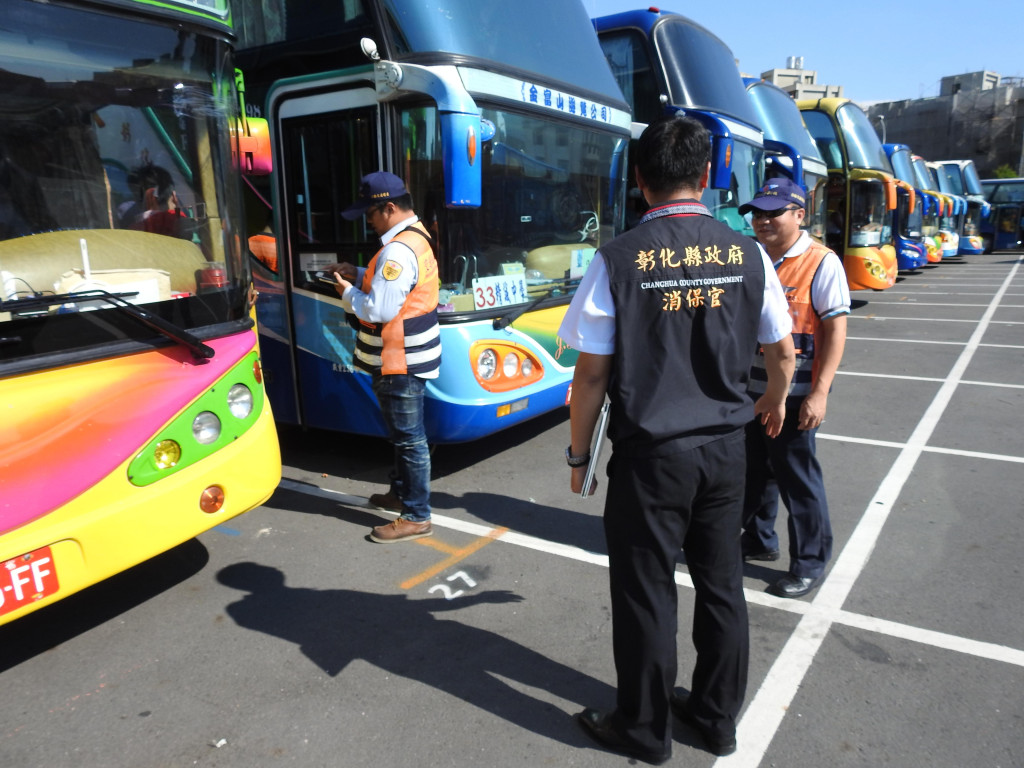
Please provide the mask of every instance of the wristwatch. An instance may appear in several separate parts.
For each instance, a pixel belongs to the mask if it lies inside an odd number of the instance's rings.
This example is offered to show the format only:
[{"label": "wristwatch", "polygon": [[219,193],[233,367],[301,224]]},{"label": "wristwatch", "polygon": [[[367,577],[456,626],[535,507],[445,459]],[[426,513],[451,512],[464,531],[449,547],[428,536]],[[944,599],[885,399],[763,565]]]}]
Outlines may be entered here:
[{"label": "wristwatch", "polygon": [[573,456],[571,453],[571,444],[566,448],[565,455],[568,466],[574,468],[585,466],[589,463],[591,456],[589,450],[586,454],[579,456]]}]

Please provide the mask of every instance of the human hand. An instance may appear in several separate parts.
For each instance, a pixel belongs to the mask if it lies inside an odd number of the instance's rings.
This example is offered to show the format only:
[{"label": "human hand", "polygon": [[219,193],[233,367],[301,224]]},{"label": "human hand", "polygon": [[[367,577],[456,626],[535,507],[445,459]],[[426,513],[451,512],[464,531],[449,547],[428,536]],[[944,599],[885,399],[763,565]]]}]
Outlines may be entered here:
[{"label": "human hand", "polygon": [[823,393],[813,393],[805,397],[801,405],[798,426],[799,430],[808,430],[818,427],[824,420],[826,411],[827,399],[827,395]]},{"label": "human hand", "polygon": [[342,275],[341,276],[349,282],[354,282],[358,274],[357,268],[353,265],[347,262],[342,262],[329,265],[323,271]]},{"label": "human hand", "polygon": [[[580,467],[571,468],[570,489],[575,496],[581,494],[588,466],[588,464]],[[595,476],[592,480],[587,496],[593,496],[599,484]]]},{"label": "human hand", "polygon": [[785,417],[785,399],[779,400],[770,399],[767,395],[762,395],[755,403],[755,413],[762,425],[764,425],[767,436],[774,439],[780,434]]}]

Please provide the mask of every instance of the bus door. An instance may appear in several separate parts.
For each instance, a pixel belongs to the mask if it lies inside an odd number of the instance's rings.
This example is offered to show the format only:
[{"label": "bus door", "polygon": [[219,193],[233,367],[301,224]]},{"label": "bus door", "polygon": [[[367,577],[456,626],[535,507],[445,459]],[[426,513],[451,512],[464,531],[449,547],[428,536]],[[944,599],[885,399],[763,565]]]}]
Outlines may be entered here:
[{"label": "bus door", "polygon": [[276,222],[285,303],[281,309],[290,326],[291,344],[274,361],[271,396],[292,401],[295,421],[309,427],[383,434],[384,427],[366,375],[354,375],[353,354],[356,333],[349,323],[333,285],[318,280],[318,272],[331,263],[346,262],[365,267],[380,243],[363,218],[347,222],[340,213],[356,199],[360,179],[368,173],[391,167],[384,149],[381,109],[371,82],[361,76],[334,81],[329,91],[319,82],[317,91],[276,89],[269,98],[277,132],[278,174]]},{"label": "bus door", "polygon": [[993,250],[1011,250],[1019,248],[1021,243],[1022,212],[1024,212],[1024,206],[1017,204],[998,204],[993,207],[992,220],[994,224],[993,241]]}]

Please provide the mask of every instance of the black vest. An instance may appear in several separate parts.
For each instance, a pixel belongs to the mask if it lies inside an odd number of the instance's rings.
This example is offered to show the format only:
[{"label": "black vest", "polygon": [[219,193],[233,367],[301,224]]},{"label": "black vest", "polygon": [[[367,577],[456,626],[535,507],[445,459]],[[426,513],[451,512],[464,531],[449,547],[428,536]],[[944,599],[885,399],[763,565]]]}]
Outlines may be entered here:
[{"label": "black vest", "polygon": [[755,242],[712,218],[705,207],[695,201],[672,201],[651,209],[638,226],[600,249],[607,268],[615,308],[616,342],[609,392],[612,407],[609,434],[616,452],[634,456],[661,456],[686,451],[736,430],[753,418],[753,404],[746,392],[751,356],[756,349],[765,278],[763,260]]}]

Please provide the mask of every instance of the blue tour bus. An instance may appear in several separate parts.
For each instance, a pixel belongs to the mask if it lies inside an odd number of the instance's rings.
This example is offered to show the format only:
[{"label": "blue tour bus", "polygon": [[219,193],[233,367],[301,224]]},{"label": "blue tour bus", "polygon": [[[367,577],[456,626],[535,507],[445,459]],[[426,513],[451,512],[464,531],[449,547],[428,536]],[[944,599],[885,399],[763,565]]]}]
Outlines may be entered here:
[{"label": "blue tour bus", "polygon": [[[740,232],[754,236],[750,222],[738,213],[738,207],[753,198],[764,176],[765,153],[763,135],[730,48],[714,34],[684,16],[654,9],[626,11],[592,20],[611,70],[632,111],[634,138],[651,122],[662,115],[681,113],[701,121],[712,135],[711,179],[702,199],[715,217]],[[632,224],[647,209],[632,183],[627,217]]]},{"label": "blue tour bus", "polygon": [[937,171],[945,174],[954,192],[964,197],[967,205],[961,233],[959,253],[965,255],[980,254],[984,252],[984,244],[982,236],[982,222],[989,217],[990,207],[985,199],[979,176],[972,160],[946,160],[935,163]]},{"label": "blue tour bus", "polygon": [[907,145],[896,143],[882,144],[889,158],[899,185],[897,191],[897,207],[894,213],[893,228],[897,258],[898,269],[902,271],[912,271],[928,264],[927,249],[922,232],[925,203],[932,205],[931,198],[923,194],[915,187],[916,179],[913,168],[911,148]]},{"label": "blue tour bus", "polygon": [[995,250],[1008,250],[1020,248],[1024,237],[1024,177],[981,180],[981,185],[991,209],[988,217],[983,223],[983,236],[986,253]]},{"label": "blue tour bus", "polygon": [[556,334],[574,289],[598,247],[621,231],[625,217],[625,154],[630,135],[630,115],[579,0],[524,0],[511,6],[456,0],[437,7],[410,0],[360,0],[319,5],[316,14],[288,0],[262,0],[262,10],[235,9],[240,65],[245,71],[250,103],[264,103],[274,149],[274,172],[265,186],[254,183],[248,201],[251,242],[261,294],[258,308],[268,389],[278,421],[368,435],[384,435],[384,426],[366,375],[353,368],[354,336],[334,288],[317,280],[318,269],[341,260],[364,266],[378,249],[378,240],[362,220],[347,222],[339,214],[355,197],[361,176],[382,168],[404,178],[418,215],[437,236],[441,286],[439,313],[443,349],[440,376],[427,384],[425,411],[428,439],[434,443],[470,441],[567,405],[576,355]]},{"label": "blue tour bus", "polygon": [[802,120],[799,109],[791,96],[774,84],[756,78],[744,78],[747,92],[755,108],[760,125],[764,133],[764,145],[766,150],[765,179],[784,175],[802,185],[807,195],[806,214],[802,226],[816,239],[824,243],[826,228],[826,191],[828,179],[828,169],[817,146]]}]

